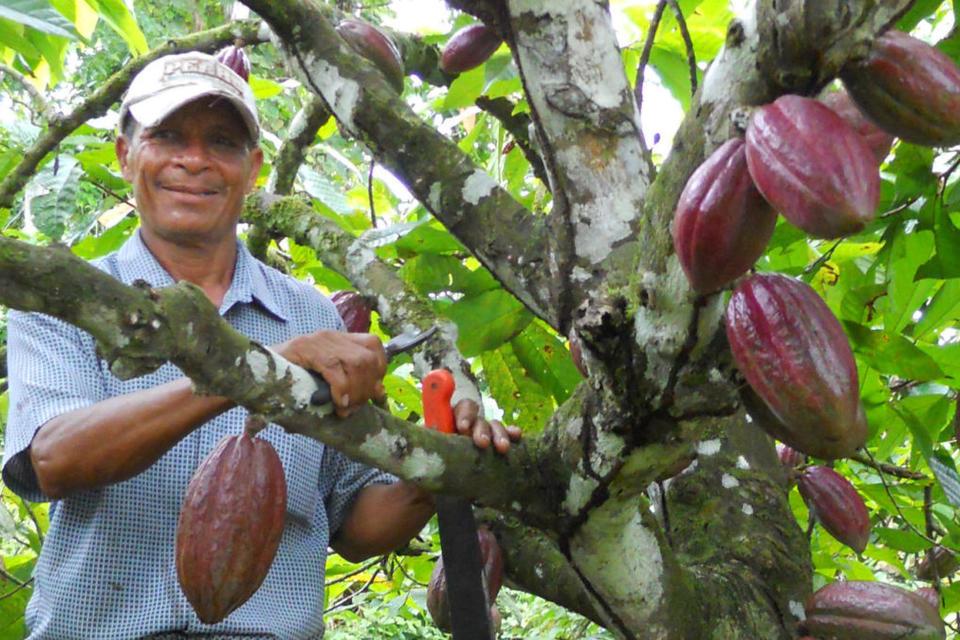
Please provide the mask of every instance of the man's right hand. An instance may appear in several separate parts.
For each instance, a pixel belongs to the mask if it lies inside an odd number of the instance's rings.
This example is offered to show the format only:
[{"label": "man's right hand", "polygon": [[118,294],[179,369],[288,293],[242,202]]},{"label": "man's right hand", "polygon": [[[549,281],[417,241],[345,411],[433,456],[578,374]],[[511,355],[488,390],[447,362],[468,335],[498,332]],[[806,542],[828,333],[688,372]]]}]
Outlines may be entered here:
[{"label": "man's right hand", "polygon": [[324,330],[294,338],[271,348],[285,358],[296,365],[320,374],[330,386],[333,403],[337,415],[345,417],[371,400],[381,399],[385,394],[382,380],[386,372],[387,358],[381,341],[374,335],[363,333],[348,333]]}]

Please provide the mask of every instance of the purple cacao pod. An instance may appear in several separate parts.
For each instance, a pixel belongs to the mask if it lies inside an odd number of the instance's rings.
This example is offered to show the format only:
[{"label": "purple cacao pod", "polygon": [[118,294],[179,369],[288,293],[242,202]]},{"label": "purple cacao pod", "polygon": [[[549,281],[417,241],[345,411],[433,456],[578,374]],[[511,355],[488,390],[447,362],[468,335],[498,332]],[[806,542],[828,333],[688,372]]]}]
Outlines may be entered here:
[{"label": "purple cacao pod", "polygon": [[[750,413],[769,434],[805,454],[830,459],[849,456],[866,441],[866,421],[858,396],[858,375],[853,355],[841,326],[824,302],[809,285],[780,274],[756,274],[744,280],[733,293],[725,314],[727,336],[736,365],[765,407],[757,408],[744,401]],[[763,409],[769,410],[772,420],[763,419]]]},{"label": "purple cacao pod", "polygon": [[353,333],[368,333],[371,325],[371,310],[364,298],[354,291],[337,291],[329,297],[336,307],[346,326],[347,331]]},{"label": "purple cacao pod", "polygon": [[833,91],[821,97],[821,101],[828,106],[844,120],[858,133],[863,137],[878,163],[882,163],[889,153],[895,138],[872,122],[859,108],[851,98],[847,91],[841,90]]},{"label": "purple cacao pod", "polygon": [[823,238],[836,238],[860,231],[873,219],[879,198],[879,174],[874,155],[861,135],[828,107],[817,100],[786,94],[770,104],[757,108],[751,116],[746,135],[746,154],[748,167],[755,184],[766,200],[790,222],[812,236]]},{"label": "purple cacao pod", "polygon": [[917,579],[932,582],[936,582],[943,578],[952,576],[960,566],[960,557],[954,552],[942,546],[938,545],[928,550],[923,559],[917,568],[916,575]]},{"label": "purple cacao pod", "polygon": [[876,582],[851,581],[843,582],[838,581],[825,586],[810,596],[805,605],[806,617],[802,625],[807,632],[819,638],[835,640],[943,640],[945,636],[945,627],[938,610],[920,595],[892,585]]},{"label": "purple cacao pod", "polygon": [[802,470],[798,480],[798,488],[801,496],[816,519],[834,538],[853,549],[859,554],[863,552],[869,539],[870,524],[868,511],[860,495],[847,479],[828,467],[814,465]]},{"label": "purple cacao pod", "polygon": [[909,142],[930,146],[948,146],[960,143],[960,69],[946,54],[926,43],[900,31],[891,30],[876,39],[866,60],[859,64],[850,65],[842,70],[841,77],[851,96],[863,112],[886,131]]},{"label": "purple cacao pod", "polygon": [[690,176],[678,202],[672,229],[675,250],[692,288],[700,294],[713,293],[748,271],[764,251],[773,233],[777,214],[757,190],[748,172],[743,140],[734,137],[719,147]]},{"label": "purple cacao pod", "polygon": [[215,54],[216,59],[222,63],[240,76],[244,81],[248,81],[250,72],[250,62],[244,50],[240,47],[231,45],[222,49]]},{"label": "purple cacao pod", "polygon": [[336,26],[337,31],[354,51],[374,64],[386,78],[388,82],[398,93],[403,91],[405,75],[402,58],[398,49],[392,40],[381,31],[372,25],[364,21],[356,19],[345,19]]},{"label": "purple cacao pod", "polygon": [[500,46],[502,40],[495,30],[483,24],[473,24],[459,30],[450,37],[441,54],[439,66],[444,73],[451,74],[459,74],[474,68],[484,63]]},{"label": "purple cacao pod", "polygon": [[[500,615],[494,603],[503,582],[503,553],[493,533],[484,526],[480,526],[477,531],[483,564],[483,579],[487,594],[492,625],[498,630],[500,625]],[[437,558],[427,589],[427,608],[436,626],[442,631],[451,632],[451,617],[448,590],[442,556]]]},{"label": "purple cacao pod", "polygon": [[806,461],[806,456],[800,452],[783,443],[776,443],[776,449],[779,460],[782,466],[787,469],[792,469],[801,465]]},{"label": "purple cacao pod", "polygon": [[930,603],[934,607],[939,610],[940,606],[940,595],[934,587],[921,587],[915,591],[916,594],[922,597]]}]

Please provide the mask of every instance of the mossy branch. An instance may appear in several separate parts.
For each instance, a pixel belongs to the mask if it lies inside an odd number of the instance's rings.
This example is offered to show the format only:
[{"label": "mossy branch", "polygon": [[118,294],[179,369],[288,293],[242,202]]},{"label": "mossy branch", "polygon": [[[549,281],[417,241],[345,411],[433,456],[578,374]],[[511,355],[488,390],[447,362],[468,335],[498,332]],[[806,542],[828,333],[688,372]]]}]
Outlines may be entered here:
[{"label": "mossy branch", "polygon": [[16,195],[28,182],[45,156],[77,128],[91,119],[105,114],[112,105],[118,101],[134,75],[147,64],[162,55],[193,50],[212,51],[239,38],[249,43],[260,42],[259,32],[261,23],[257,19],[237,22],[169,41],[160,47],[138,57],[108,79],[105,84],[95,91],[71,113],[55,118],[33,146],[25,151],[21,160],[0,183],[0,208],[10,208]]}]

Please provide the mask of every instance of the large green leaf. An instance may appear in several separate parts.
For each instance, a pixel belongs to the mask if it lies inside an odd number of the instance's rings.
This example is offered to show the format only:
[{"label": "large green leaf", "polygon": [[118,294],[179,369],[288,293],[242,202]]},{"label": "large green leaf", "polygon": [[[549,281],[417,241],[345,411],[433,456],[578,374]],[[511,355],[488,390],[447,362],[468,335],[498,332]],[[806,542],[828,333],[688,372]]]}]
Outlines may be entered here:
[{"label": "large green leaf", "polygon": [[495,289],[461,299],[446,309],[445,314],[457,324],[459,332],[458,345],[464,356],[469,357],[477,355],[485,351],[498,348],[522,331],[532,320],[532,314],[508,292],[502,289]]},{"label": "large green leaf", "polygon": [[146,39],[134,17],[123,0],[85,0],[127,44],[133,54],[138,55],[146,53],[149,49]]},{"label": "large green leaf", "polygon": [[853,349],[859,358],[881,373],[895,375],[909,380],[926,381],[942,378],[944,373],[937,364],[935,360],[918,348],[908,340],[899,335],[871,329],[860,324],[844,320],[844,326],[852,344]]},{"label": "large green leaf", "polygon": [[942,287],[935,293],[929,304],[923,311],[921,319],[917,322],[914,332],[915,337],[920,338],[929,332],[960,324],[960,280],[955,279],[944,282]]},{"label": "large green leaf", "polygon": [[922,20],[933,14],[942,4],[944,0],[916,0],[907,12],[897,23],[897,28],[907,32],[911,31]]},{"label": "large green leaf", "polygon": [[551,331],[539,320],[534,320],[510,342],[515,354],[528,374],[552,394],[557,403],[564,402],[582,378],[575,366],[569,351],[562,340]]},{"label": "large green leaf", "polygon": [[343,193],[341,188],[333,184],[328,178],[306,165],[302,165],[298,172],[298,176],[304,188],[310,196],[318,200],[338,214],[347,215],[353,211],[353,207],[349,203]]},{"label": "large green leaf", "polygon": [[936,255],[918,269],[915,279],[930,278],[960,278],[960,231],[951,220],[947,208],[943,206],[936,206],[934,213],[934,232],[936,251]]},{"label": "large green leaf", "polygon": [[0,17],[5,18],[24,25],[41,32],[74,40],[78,35],[73,24],[59,13],[45,0],[0,0]]},{"label": "large green leaf", "polygon": [[462,261],[453,256],[424,253],[406,261],[400,271],[401,276],[421,294],[432,294],[451,291],[471,295],[499,287],[498,283],[483,266],[473,270],[467,268]]},{"label": "large green leaf", "polygon": [[554,405],[549,393],[532,378],[516,356],[511,346],[505,344],[498,349],[485,352],[482,357],[484,375],[493,397],[504,413],[503,418],[504,422],[520,426],[529,436],[540,432],[553,410]]},{"label": "large green leaf", "polygon": [[926,301],[936,284],[932,281],[914,282],[914,277],[918,268],[932,253],[934,244],[933,234],[927,231],[914,233],[900,233],[896,234],[889,253],[887,301],[884,317],[884,328],[892,334],[901,332],[911,321],[914,313]]},{"label": "large green leaf", "polygon": [[29,210],[34,223],[39,230],[53,240],[59,240],[67,230],[68,222],[74,213],[79,180],[82,173],[82,168],[79,162],[71,156],[61,156],[58,162],[50,162],[31,180],[26,191],[26,198],[29,204]]}]

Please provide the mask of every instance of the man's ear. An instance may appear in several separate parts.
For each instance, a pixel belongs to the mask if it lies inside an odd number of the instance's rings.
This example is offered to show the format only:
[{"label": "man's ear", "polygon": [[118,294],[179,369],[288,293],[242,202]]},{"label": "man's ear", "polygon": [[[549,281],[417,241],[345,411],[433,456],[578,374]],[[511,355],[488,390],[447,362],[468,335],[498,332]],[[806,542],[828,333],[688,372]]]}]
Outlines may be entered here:
[{"label": "man's ear", "polygon": [[261,148],[257,145],[250,153],[250,162],[251,160],[250,173],[245,192],[248,193],[254,189],[256,181],[259,175],[264,159],[263,153]]},{"label": "man's ear", "polygon": [[131,176],[130,171],[128,157],[131,145],[130,142],[125,135],[120,134],[115,141],[115,152],[120,165],[122,177],[129,182],[133,181]]}]

